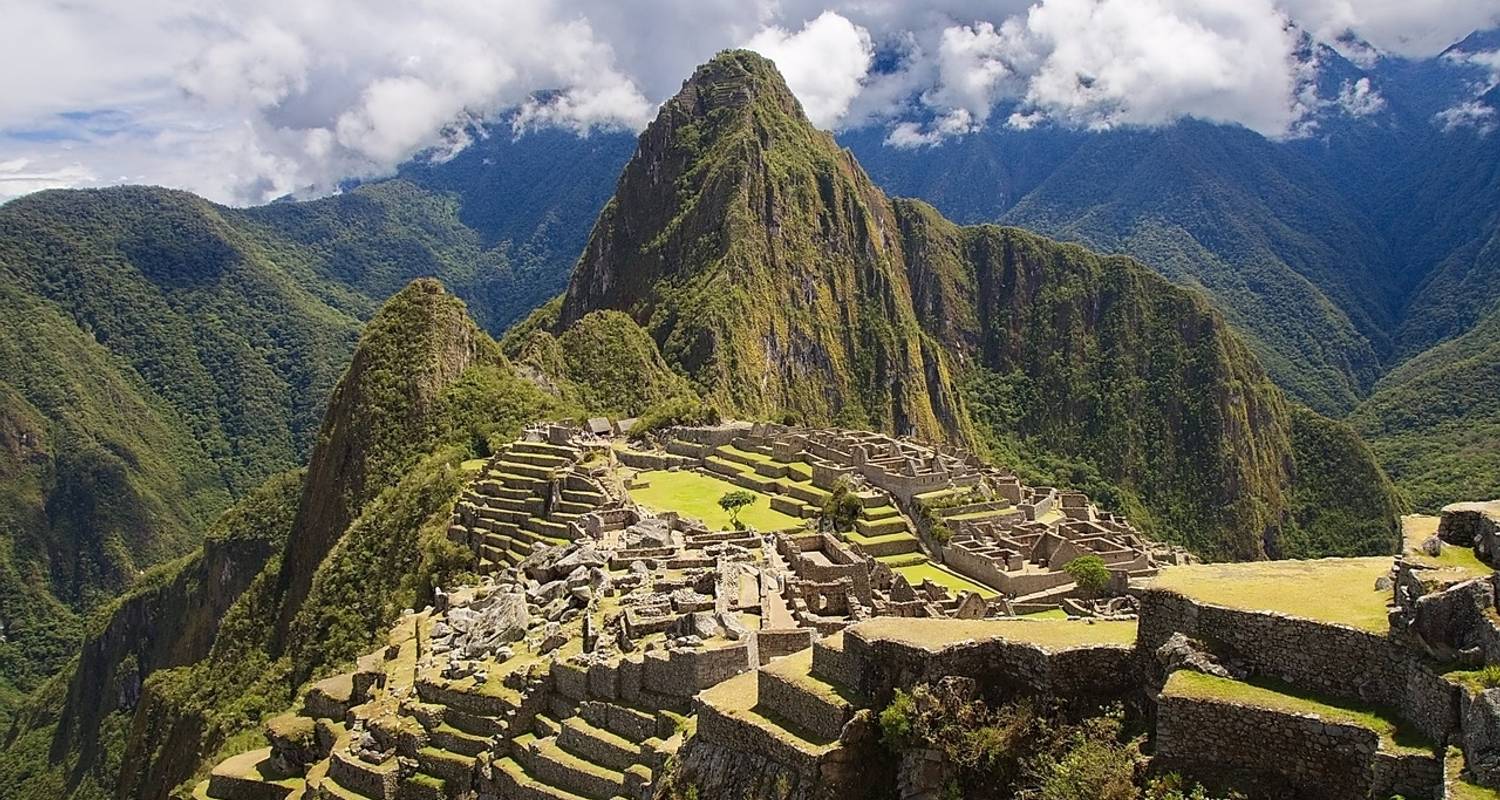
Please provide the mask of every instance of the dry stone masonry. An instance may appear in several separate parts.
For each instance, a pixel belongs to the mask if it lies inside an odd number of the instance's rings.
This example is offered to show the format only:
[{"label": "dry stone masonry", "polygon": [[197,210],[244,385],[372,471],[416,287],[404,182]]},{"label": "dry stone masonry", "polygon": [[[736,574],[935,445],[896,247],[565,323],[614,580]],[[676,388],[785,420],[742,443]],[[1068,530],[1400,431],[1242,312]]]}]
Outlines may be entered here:
[{"label": "dry stone masonry", "polygon": [[[1495,574],[1454,554],[1488,559],[1500,542],[1494,503],[1447,509],[1433,541],[1398,557],[1378,588],[1389,596],[1387,632],[1202,601],[1151,584],[1160,569],[1193,569],[1188,554],[1150,542],[1124,520],[1071,491],[1031,486],[958,450],[870,433],[742,423],[672,430],[626,442],[627,424],[592,419],[586,427],[538,425],[488,459],[455,508],[447,536],[471,551],[478,583],[437,592],[431,607],[403,614],[385,645],[360,659],[353,670],[310,686],[297,710],[266,722],[264,747],[227,759],[194,792],[202,800],[514,798],[560,800],[664,797],[690,786],[704,798],[937,797],[954,771],[939,751],[909,751],[893,759],[880,742],[875,717],[898,689],[928,683],[950,697],[1039,698],[1082,709],[1120,703],[1151,725],[1154,765],[1263,798],[1441,798],[1458,786],[1500,786],[1500,689],[1486,685],[1481,667],[1500,663],[1500,617]],[[653,483],[690,475],[745,489],[788,522],[773,530],[707,523],[680,509],[638,503]],[[1099,556],[1113,576],[1104,598],[1082,592],[1063,568],[1083,555]],[[851,508],[852,523],[834,524],[838,503]],[[1051,611],[1048,620],[1015,615]]]}]

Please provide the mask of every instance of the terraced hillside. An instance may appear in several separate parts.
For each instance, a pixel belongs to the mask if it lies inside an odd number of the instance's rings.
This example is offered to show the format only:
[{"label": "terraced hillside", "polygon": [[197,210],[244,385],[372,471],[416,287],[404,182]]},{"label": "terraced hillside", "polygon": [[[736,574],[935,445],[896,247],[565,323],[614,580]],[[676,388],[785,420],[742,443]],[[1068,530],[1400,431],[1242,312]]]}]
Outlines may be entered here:
[{"label": "terraced hillside", "polygon": [[[219,762],[191,791],[199,800],[435,800],[468,796],[560,800],[702,796],[752,798],[877,797],[897,785],[941,788],[975,780],[1010,781],[969,762],[946,763],[935,773],[913,771],[907,749],[950,757],[892,726],[910,702],[937,704],[902,725],[963,725],[933,709],[956,698],[982,720],[986,702],[1042,697],[1087,715],[1143,695],[1153,697],[1154,750],[1131,755],[1153,773],[1171,770],[1214,785],[1352,800],[1391,795],[1437,799],[1448,784],[1474,791],[1498,778],[1483,767],[1489,741],[1453,712],[1491,689],[1458,651],[1492,623],[1434,626],[1431,610],[1476,602],[1476,620],[1495,617],[1494,572],[1478,559],[1500,526],[1465,507],[1463,521],[1408,519],[1410,551],[1396,557],[1227,565],[1161,565],[1138,590],[1139,612],[1070,620],[1087,606],[1064,603],[1067,614],[1045,619],[1010,616],[1008,599],[906,578],[907,567],[942,569],[924,539],[937,523],[970,534],[1018,516],[1066,535],[1079,521],[1111,522],[1069,496],[1007,486],[1002,476],[966,471],[957,453],[921,458],[881,435],[730,423],[624,443],[563,426],[535,426],[481,464],[453,510],[447,537],[465,547],[482,579],[436,595],[433,606],[401,615],[384,646],[358,658],[352,670],[310,685],[293,711],[265,721],[263,745]],[[706,525],[680,508],[647,509],[632,493],[684,477],[702,492],[743,487],[794,526],[772,530]],[[849,531],[834,531],[831,499],[843,492],[859,506]],[[905,563],[908,552],[879,553],[881,537],[909,536],[921,565]],[[978,503],[976,473],[1001,482],[998,498]],[[1212,744],[1248,738],[1271,742],[1254,752]],[[1451,738],[1464,743],[1456,756],[1436,747]],[[1500,663],[1485,643],[1478,658]]]}]

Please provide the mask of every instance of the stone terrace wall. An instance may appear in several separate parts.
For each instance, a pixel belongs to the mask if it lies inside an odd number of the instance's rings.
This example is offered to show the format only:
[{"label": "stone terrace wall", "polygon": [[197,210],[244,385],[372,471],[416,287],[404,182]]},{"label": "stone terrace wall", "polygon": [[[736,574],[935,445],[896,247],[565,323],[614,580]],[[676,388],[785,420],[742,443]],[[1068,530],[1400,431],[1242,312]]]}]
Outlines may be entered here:
[{"label": "stone terrace wall", "polygon": [[1400,794],[1411,799],[1433,797],[1441,782],[1441,765],[1434,756],[1380,754],[1378,734],[1365,728],[1223,702],[1168,696],[1159,699],[1156,727],[1156,760],[1159,767],[1181,770],[1207,782],[1219,781],[1254,790],[1256,796],[1313,800],[1367,800]]},{"label": "stone terrace wall", "polygon": [[1137,643],[1145,663],[1156,664],[1151,656],[1175,631],[1204,642],[1240,662],[1255,674],[1272,677],[1318,694],[1376,704],[1391,709],[1434,741],[1443,742],[1456,725],[1457,692],[1426,669],[1407,651],[1389,637],[1341,625],[1321,623],[1273,613],[1236,610],[1193,601],[1173,592],[1154,589],[1143,592]]},{"label": "stone terrace wall", "polygon": [[994,696],[1046,694],[1062,699],[1106,700],[1129,697],[1142,686],[1142,674],[1134,648],[1124,645],[1097,645],[1050,652],[1034,645],[998,639],[958,642],[935,650],[893,640],[864,638],[862,630],[846,629],[844,636],[845,656],[859,678],[855,690],[874,701],[873,708],[883,707],[895,688],[904,688],[952,675],[976,679],[982,692]]}]

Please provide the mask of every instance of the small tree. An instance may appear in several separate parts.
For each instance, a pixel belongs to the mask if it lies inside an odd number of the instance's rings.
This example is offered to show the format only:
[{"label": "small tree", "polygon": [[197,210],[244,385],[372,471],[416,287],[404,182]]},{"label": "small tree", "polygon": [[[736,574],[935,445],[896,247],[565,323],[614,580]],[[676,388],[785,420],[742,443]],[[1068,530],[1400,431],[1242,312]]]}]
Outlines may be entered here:
[{"label": "small tree", "polygon": [[1067,563],[1063,569],[1078,585],[1082,589],[1088,592],[1097,593],[1101,592],[1108,587],[1111,581],[1111,573],[1100,556],[1090,554],[1078,557]]},{"label": "small tree", "polygon": [[829,496],[825,501],[822,513],[837,531],[848,531],[853,529],[856,520],[864,508],[862,502],[852,489],[847,478],[840,478]]},{"label": "small tree", "polygon": [[743,527],[738,518],[740,510],[754,503],[756,498],[754,494],[747,490],[740,489],[727,492],[719,498],[718,505],[730,515],[732,524],[737,531]]}]

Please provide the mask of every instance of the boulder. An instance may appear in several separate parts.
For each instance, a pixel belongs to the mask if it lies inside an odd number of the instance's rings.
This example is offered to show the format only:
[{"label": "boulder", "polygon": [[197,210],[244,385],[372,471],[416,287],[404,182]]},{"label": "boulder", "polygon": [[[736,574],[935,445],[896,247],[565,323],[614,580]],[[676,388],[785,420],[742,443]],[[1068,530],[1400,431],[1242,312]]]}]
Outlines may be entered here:
[{"label": "boulder", "polygon": [[1462,743],[1466,765],[1475,780],[1485,786],[1500,787],[1500,689],[1491,689],[1480,692],[1463,691],[1460,696]]},{"label": "boulder", "polygon": [[1166,675],[1181,669],[1188,669],[1217,677],[1238,679],[1244,677],[1246,673],[1242,668],[1222,660],[1199,641],[1188,637],[1180,632],[1176,632],[1156,650],[1156,658]]},{"label": "boulder", "polygon": [[669,637],[683,637],[694,636],[701,640],[711,639],[721,634],[723,630],[713,613],[700,611],[683,615],[666,631]]}]

